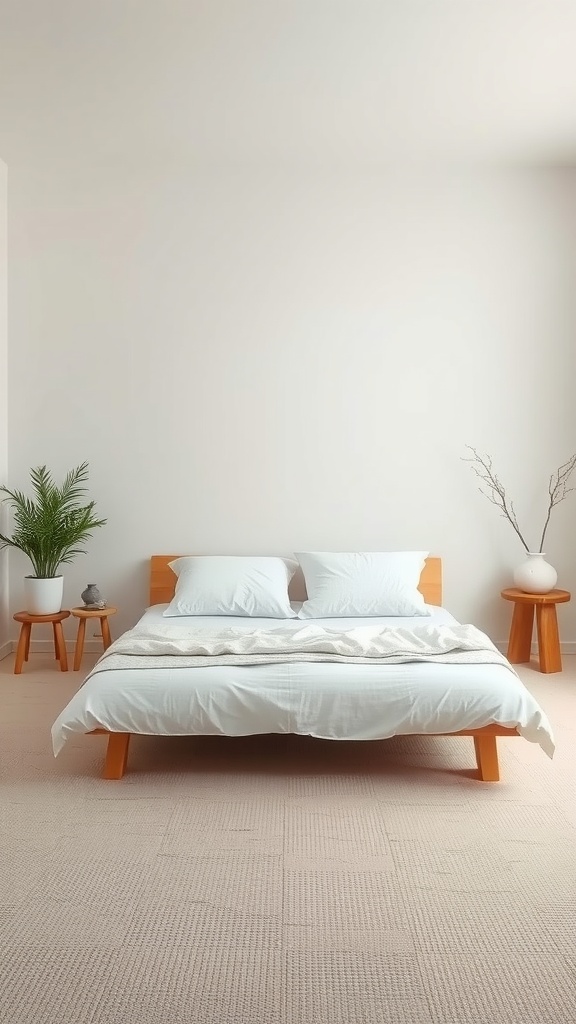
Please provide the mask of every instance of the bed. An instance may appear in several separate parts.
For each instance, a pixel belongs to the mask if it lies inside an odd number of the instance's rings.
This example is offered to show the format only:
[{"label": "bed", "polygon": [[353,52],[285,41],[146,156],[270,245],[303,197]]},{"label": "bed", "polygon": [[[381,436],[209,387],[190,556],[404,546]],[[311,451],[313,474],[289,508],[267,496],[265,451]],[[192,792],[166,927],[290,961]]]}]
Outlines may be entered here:
[{"label": "bed", "polygon": [[[237,665],[214,664],[204,657],[201,667],[190,668],[173,656],[134,658],[116,651],[123,649],[121,637],[100,660],[52,726],[53,751],[57,756],[69,738],[77,733],[108,736],[103,776],[107,780],[121,780],[126,770],[131,735],[248,735],[289,732],[334,740],[385,739],[395,735],[469,736],[473,739],[479,778],[484,781],[499,781],[498,736],[521,737],[536,742],[552,757],[554,746],[550,726],[543,711],[502,656],[493,649],[496,663],[463,665],[420,662],[395,664],[336,664],[320,660],[287,665],[280,657],[272,664]],[[168,621],[162,614],[174,595],[176,577],[168,564],[180,556],[153,555],[150,564],[149,607],[130,635],[142,644],[161,629],[170,638],[192,637],[214,627],[213,620],[186,618]],[[442,605],[442,567],[440,558],[429,557],[425,561],[418,588],[429,610],[431,626],[448,627],[459,624]],[[283,622],[264,620],[218,620],[219,629],[233,624],[235,632],[272,629],[281,634]],[[352,630],[364,623],[343,621],[339,628]],[[391,627],[389,620],[370,620],[371,626]],[[401,622],[410,631],[411,619]]]}]

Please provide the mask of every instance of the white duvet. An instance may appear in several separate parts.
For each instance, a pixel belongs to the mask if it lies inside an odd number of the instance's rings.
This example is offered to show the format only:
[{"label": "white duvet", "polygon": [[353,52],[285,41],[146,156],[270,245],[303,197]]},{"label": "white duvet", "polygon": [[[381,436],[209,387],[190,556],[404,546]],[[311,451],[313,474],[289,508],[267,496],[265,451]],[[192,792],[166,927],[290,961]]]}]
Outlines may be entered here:
[{"label": "white duvet", "polygon": [[[431,608],[431,618],[389,619],[316,620],[296,628],[293,620],[187,617],[166,620],[162,615],[165,605],[150,607],[135,628],[118,641],[103,658],[55,722],[52,731],[54,751],[57,755],[70,735],[98,729],[148,735],[248,735],[260,733],[294,733],[333,739],[380,739],[401,734],[433,734],[471,729],[494,723],[513,728],[552,755],[554,748],[549,722],[533,697],[487,638],[472,627],[460,626],[445,609]],[[304,630],[308,638],[308,656],[302,661],[291,638]],[[399,639],[405,648],[401,658],[396,657]]]}]

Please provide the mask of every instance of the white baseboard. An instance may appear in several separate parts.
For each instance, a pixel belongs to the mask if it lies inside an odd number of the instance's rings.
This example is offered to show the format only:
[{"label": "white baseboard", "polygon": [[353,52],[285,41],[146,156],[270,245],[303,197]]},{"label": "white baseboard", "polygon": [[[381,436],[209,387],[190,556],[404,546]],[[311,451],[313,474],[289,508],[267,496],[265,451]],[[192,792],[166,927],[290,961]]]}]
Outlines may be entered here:
[{"label": "white baseboard", "polygon": [[[576,641],[560,641],[560,648],[562,655],[571,655],[576,654]],[[508,640],[504,640],[502,641],[496,641],[495,645],[500,652],[506,654],[508,646]],[[537,657],[538,651],[537,642],[533,642],[531,646],[531,653]]]},{"label": "white baseboard", "polygon": [[[31,640],[30,645],[30,653],[54,653],[54,645],[52,641],[39,641]],[[103,645],[102,640],[94,639],[87,639],[84,644],[84,653],[103,653]],[[6,649],[3,657],[11,652],[15,652],[17,647],[17,639],[4,645]],[[66,651],[70,653],[75,653],[75,640],[66,640]]]},{"label": "white baseboard", "polygon": [[0,660],[8,656],[14,649],[13,643],[11,641],[7,641],[0,645]]}]

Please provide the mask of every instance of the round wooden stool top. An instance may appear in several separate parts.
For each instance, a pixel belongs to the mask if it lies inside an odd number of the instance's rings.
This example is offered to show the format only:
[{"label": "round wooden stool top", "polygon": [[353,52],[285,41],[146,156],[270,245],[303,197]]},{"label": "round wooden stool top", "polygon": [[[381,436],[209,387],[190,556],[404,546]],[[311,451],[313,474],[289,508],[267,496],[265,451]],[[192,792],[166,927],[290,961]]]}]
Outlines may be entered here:
[{"label": "round wooden stool top", "polygon": [[14,620],[26,624],[43,623],[41,622],[52,623],[58,623],[69,617],[70,611],[66,610],[62,610],[58,612],[46,615],[36,615],[29,613],[26,611],[21,611],[13,615]]},{"label": "round wooden stool top", "polygon": [[502,598],[519,603],[534,604],[555,604],[570,601],[571,597],[571,593],[567,591],[556,589],[544,594],[539,594],[529,593],[516,588],[507,588],[501,591]]},{"label": "round wooden stool top", "polygon": [[81,607],[76,607],[71,610],[72,615],[79,618],[103,618],[116,613],[117,607],[107,606],[100,609],[92,609]]}]

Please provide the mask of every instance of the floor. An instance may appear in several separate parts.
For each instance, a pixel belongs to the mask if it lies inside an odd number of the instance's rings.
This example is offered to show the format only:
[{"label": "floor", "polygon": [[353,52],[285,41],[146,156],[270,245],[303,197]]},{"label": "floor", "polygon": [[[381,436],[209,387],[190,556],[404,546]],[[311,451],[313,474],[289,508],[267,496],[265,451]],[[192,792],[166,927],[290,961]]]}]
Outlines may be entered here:
[{"label": "floor", "polygon": [[99,778],[104,739],[80,736],[53,760],[49,727],[92,663],[87,656],[82,673],[58,673],[49,655],[34,655],[21,676],[12,676],[12,658],[0,662],[0,796],[3,828],[0,840],[0,1023],[5,1024],[305,1024],[551,1024],[576,1022],[576,657],[565,657],[565,671],[548,677],[529,667],[520,672],[551,718],[558,745],[554,761],[523,739],[499,740],[503,782],[485,785],[476,780],[471,739],[407,738],[378,743],[332,743],[294,737],[165,740],[133,739],[128,773],[120,783]]}]

